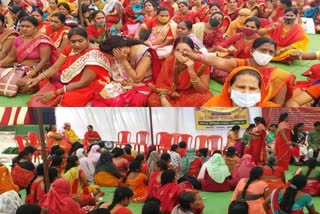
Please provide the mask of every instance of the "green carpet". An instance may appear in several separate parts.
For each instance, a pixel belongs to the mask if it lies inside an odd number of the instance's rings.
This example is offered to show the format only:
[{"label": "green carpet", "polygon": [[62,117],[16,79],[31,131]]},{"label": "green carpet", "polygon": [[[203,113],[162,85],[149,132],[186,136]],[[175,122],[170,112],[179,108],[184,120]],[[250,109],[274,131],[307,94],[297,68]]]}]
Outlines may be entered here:
[{"label": "green carpet", "polygon": [[[285,64],[275,63],[274,64],[285,70],[286,70],[296,75],[297,79],[298,80],[302,80],[306,78],[302,76],[301,77],[301,73],[308,69],[310,66],[316,63],[319,63],[319,61],[294,61],[290,66]],[[18,107],[19,106],[27,106],[27,102],[31,97],[33,95],[29,95],[19,94],[15,97],[8,97],[0,96],[0,106]],[[308,50],[310,52],[314,51],[319,50],[320,36],[318,35],[309,35],[310,39],[310,42]],[[223,86],[219,83],[213,80],[210,81],[210,87],[209,85],[210,90],[213,94],[217,94],[221,92],[221,87]]]},{"label": "green carpet", "polygon": [[[202,214],[211,214],[213,213],[218,214],[222,214],[226,213],[229,204],[233,193],[232,191],[228,192],[217,193],[213,192],[205,192],[201,191],[200,194],[203,199],[203,201],[202,201],[205,206],[204,213]],[[102,189],[105,194],[104,198],[103,196],[103,201],[106,201],[111,202],[112,200],[115,187],[102,187]],[[137,203],[131,203],[128,208],[135,214],[140,214],[142,209],[143,204]],[[289,179],[293,176],[298,167],[290,164],[289,169],[286,173],[286,178]],[[313,197],[314,203],[317,210],[320,210],[320,197]],[[23,201],[25,197],[25,190],[21,190],[20,193],[22,197]]]}]

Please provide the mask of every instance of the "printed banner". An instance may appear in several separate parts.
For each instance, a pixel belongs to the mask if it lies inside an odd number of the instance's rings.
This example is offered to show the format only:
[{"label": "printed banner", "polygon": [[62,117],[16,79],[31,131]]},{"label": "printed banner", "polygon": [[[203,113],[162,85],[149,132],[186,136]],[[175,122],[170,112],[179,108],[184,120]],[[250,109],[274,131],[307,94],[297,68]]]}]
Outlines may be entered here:
[{"label": "printed banner", "polygon": [[248,124],[248,109],[246,108],[241,108],[238,107],[234,108],[195,108],[195,113],[196,129],[202,130],[216,128],[222,128],[231,127],[235,125],[239,125],[242,129],[247,128]]}]

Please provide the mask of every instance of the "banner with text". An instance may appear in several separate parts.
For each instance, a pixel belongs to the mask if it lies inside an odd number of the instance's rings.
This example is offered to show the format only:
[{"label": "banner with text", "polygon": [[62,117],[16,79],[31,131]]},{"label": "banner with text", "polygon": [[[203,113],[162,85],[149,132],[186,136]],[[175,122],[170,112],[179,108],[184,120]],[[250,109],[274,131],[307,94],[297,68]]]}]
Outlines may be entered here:
[{"label": "banner with text", "polygon": [[248,124],[248,109],[246,108],[242,108],[236,107],[238,108],[195,108],[195,114],[196,128],[200,130],[210,129],[215,128],[222,128],[231,127],[235,125],[239,125],[242,129],[247,128]]}]

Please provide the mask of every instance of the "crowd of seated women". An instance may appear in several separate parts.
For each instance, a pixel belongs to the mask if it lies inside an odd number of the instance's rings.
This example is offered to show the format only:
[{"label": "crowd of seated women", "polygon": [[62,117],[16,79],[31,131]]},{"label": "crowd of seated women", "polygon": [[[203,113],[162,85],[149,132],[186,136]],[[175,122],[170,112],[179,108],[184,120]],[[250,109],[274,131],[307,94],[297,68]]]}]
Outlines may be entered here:
[{"label": "crowd of seated women", "polygon": [[[12,66],[20,71],[16,86],[19,93],[37,94],[27,103],[31,106],[154,106],[256,106],[267,107],[311,105],[319,96],[316,89],[318,77],[307,84],[296,86],[294,74],[269,63],[273,61],[291,64],[293,60],[319,59],[320,55],[316,53],[303,53],[308,49],[309,39],[301,24],[301,18],[304,14],[301,7],[290,0],[282,0],[278,3],[265,1],[218,1],[208,4],[204,1],[165,1],[161,2],[151,1],[96,1],[92,2],[83,0],[79,9],[77,3],[48,1],[48,6],[41,4],[13,2],[8,8],[4,8],[0,20],[1,45],[0,62],[1,72],[8,72],[4,69]],[[210,77],[224,85],[220,94],[213,94],[209,89]]]},{"label": "crowd of seated women", "polygon": [[[201,201],[199,190],[210,192],[223,192],[234,191],[230,201],[229,214],[233,210],[238,202],[245,201],[250,213],[266,213],[269,209],[276,210],[282,209],[300,212],[305,207],[312,213],[316,213],[311,196],[319,196],[319,170],[317,166],[319,159],[319,151],[313,147],[318,135],[319,122],[315,122],[315,129],[308,133],[308,140],[309,144],[307,156],[296,156],[303,147],[307,135],[303,132],[303,124],[297,124],[291,133],[288,114],[280,115],[278,129],[267,131],[265,122],[262,117],[254,118],[255,123],[246,130],[243,137],[239,136],[240,126],[234,126],[227,134],[228,143],[223,150],[210,151],[206,148],[195,149],[187,147],[185,142],[172,145],[169,152],[160,153],[155,146],[150,145],[144,154],[137,154],[129,144],[122,148],[117,147],[110,151],[106,149],[104,143],[98,143],[98,133],[92,134],[93,130],[92,126],[88,126],[88,131],[85,135],[90,142],[87,149],[81,142],[69,123],[63,125],[61,135],[56,133],[56,129],[53,125],[49,126],[47,136],[54,138],[54,132],[59,137],[53,142],[49,156],[49,179],[51,190],[46,194],[43,165],[35,166],[31,159],[38,150],[28,145],[13,160],[11,175],[5,166],[0,166],[0,170],[3,182],[0,188],[1,196],[10,197],[16,208],[22,204],[16,193],[22,189],[26,189],[25,204],[37,204],[46,210],[56,209],[57,213],[64,209],[77,210],[77,213],[87,212],[95,208],[106,209],[113,213],[132,213],[127,207],[130,203],[143,203],[156,200],[162,213],[178,213],[182,210],[187,210],[193,213],[202,213],[205,208]],[[114,201],[100,203],[96,206],[98,200],[104,194],[99,187],[119,187],[115,192]],[[291,158],[293,163],[300,166],[304,162],[308,168],[299,168],[292,179],[284,176]]]}]

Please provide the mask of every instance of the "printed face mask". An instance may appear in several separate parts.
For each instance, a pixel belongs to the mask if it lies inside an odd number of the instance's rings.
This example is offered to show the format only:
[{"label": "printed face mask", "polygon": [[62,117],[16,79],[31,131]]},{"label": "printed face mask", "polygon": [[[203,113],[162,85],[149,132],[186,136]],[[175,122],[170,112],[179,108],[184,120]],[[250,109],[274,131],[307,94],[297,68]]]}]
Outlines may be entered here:
[{"label": "printed face mask", "polygon": [[231,90],[231,98],[232,100],[237,106],[242,107],[250,107],[256,105],[259,101],[260,103],[261,97],[261,93],[243,93],[235,90]]}]

